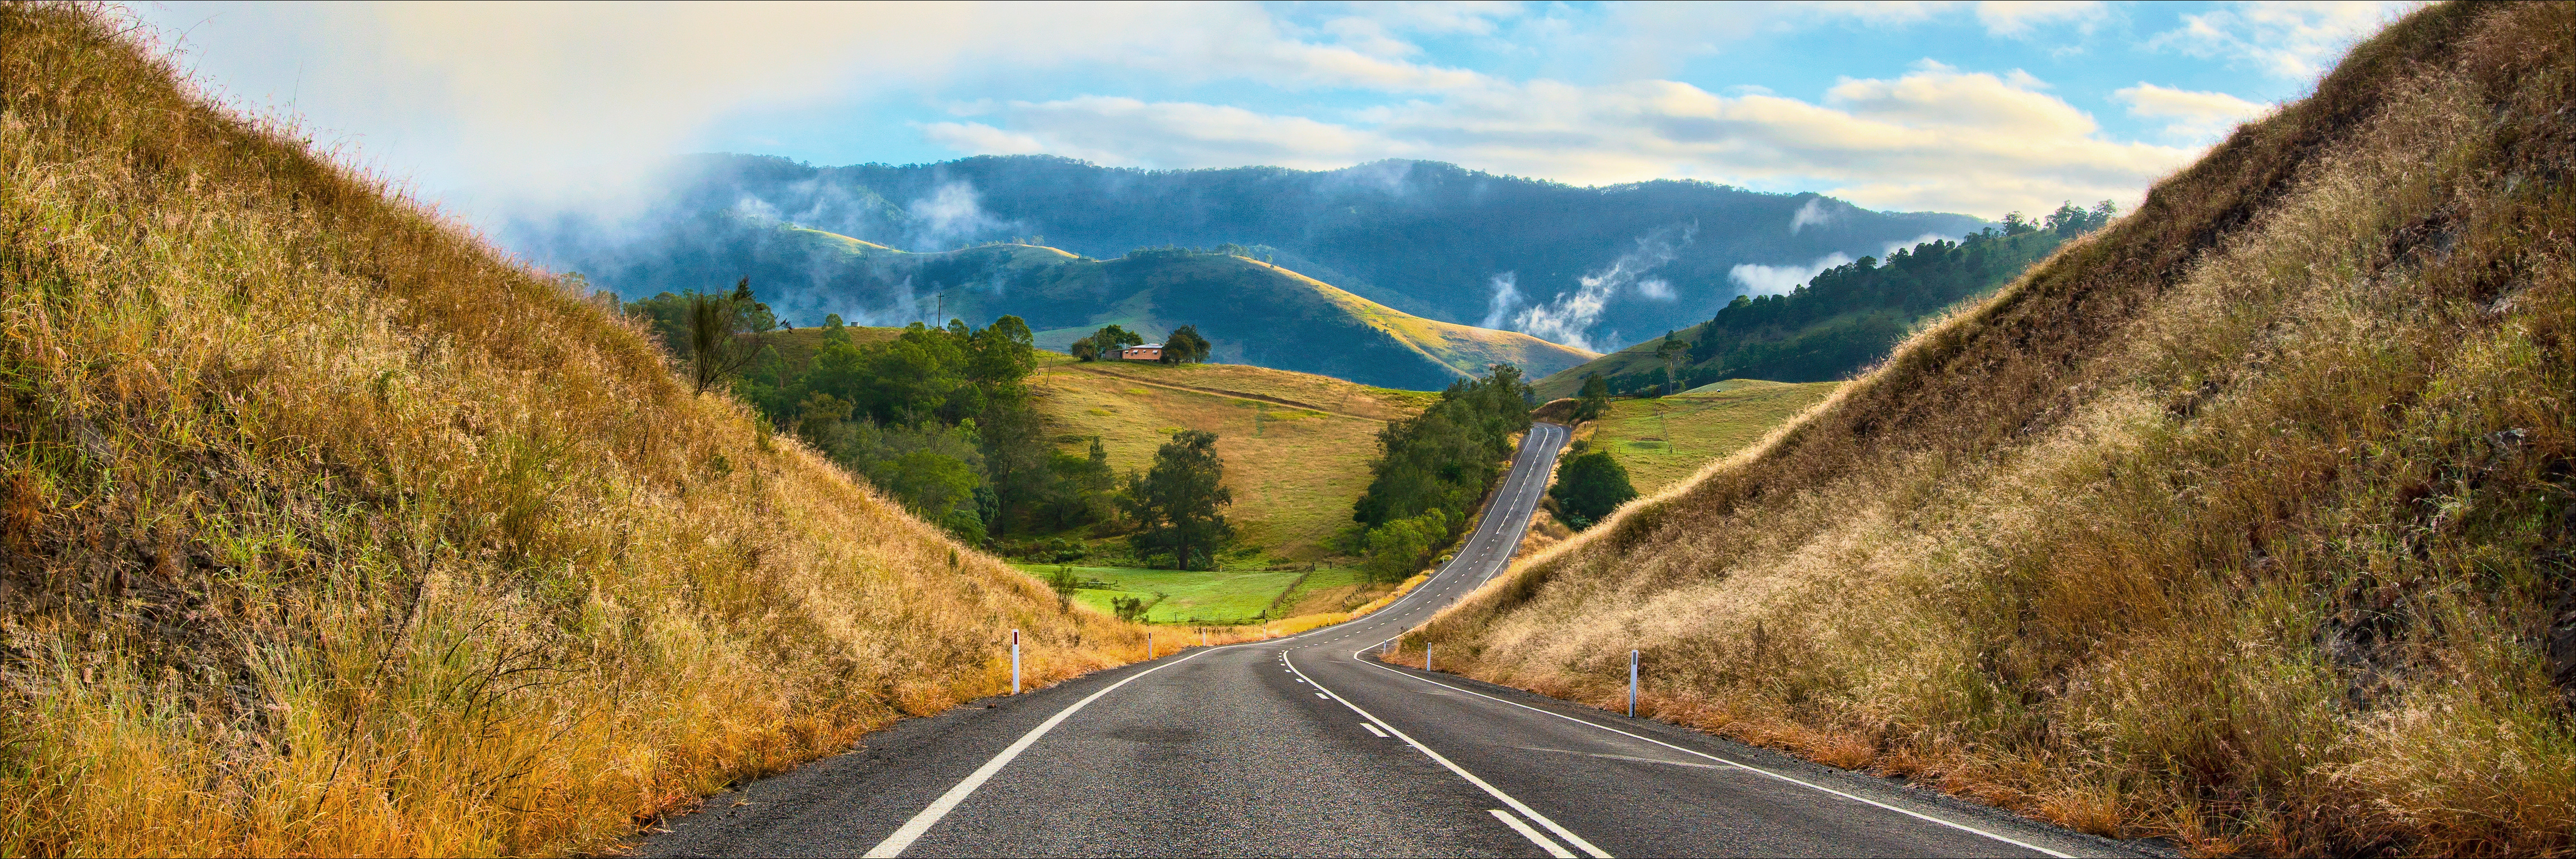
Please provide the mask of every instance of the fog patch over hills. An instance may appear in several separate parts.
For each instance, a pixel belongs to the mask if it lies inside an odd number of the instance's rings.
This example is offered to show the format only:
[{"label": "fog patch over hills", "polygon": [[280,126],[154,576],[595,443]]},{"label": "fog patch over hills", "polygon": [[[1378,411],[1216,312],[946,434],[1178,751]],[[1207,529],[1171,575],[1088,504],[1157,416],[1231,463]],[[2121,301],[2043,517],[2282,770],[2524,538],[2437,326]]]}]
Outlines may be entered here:
[{"label": "fog patch over hills", "polygon": [[980,270],[972,278],[857,282],[838,276],[834,257],[778,247],[782,228],[810,227],[883,247],[852,252],[934,252],[994,242],[1040,245],[1107,260],[1138,248],[1238,246],[1244,252],[1404,312],[1448,322],[1511,329],[1582,349],[1618,348],[1618,331],[1663,330],[1695,323],[1752,287],[1734,273],[1742,266],[1799,268],[1837,253],[1849,260],[1925,234],[1959,236],[1986,223],[1962,214],[1874,212],[1819,195],[1765,193],[1693,180],[1590,187],[1481,173],[1438,162],[1386,160],[1321,172],[1265,167],[1193,170],[1109,168],[1052,156],[976,157],[934,164],[819,167],[767,156],[711,154],[678,158],[625,204],[522,215],[499,230],[505,245],[550,267],[576,272],[631,299],[666,291],[728,288],[752,268],[765,269],[752,289],[787,318],[808,325],[833,312],[854,323],[897,324],[939,316],[944,293],[1008,291],[1008,280]]}]

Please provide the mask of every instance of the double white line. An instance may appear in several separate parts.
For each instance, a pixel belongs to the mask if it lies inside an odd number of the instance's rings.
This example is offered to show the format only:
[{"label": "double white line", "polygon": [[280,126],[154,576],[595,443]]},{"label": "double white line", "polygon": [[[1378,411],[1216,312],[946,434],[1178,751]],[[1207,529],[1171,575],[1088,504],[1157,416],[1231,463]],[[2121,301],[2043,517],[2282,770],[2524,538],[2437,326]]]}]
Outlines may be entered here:
[{"label": "double white line", "polygon": [[[1376,727],[1382,729],[1487,793],[1514,811],[1545,828],[1595,859],[1610,859],[1611,855],[1529,807],[1398,729],[1323,686],[1288,662],[1289,668],[1300,678],[1331,695],[1331,699],[1341,703]],[[1491,809],[1491,813],[1558,859],[1574,859],[1575,855],[1500,809]]]}]

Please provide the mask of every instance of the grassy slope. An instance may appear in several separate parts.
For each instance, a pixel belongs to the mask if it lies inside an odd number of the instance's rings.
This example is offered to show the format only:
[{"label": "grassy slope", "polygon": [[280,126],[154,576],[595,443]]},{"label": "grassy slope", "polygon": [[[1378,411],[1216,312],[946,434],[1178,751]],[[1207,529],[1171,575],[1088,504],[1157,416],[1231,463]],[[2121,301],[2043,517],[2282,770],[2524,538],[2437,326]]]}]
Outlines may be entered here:
[{"label": "grassy slope", "polygon": [[1322,556],[1326,539],[1349,522],[1350,509],[1369,481],[1367,462],[1376,453],[1375,436],[1385,421],[1410,416],[1427,406],[1431,395],[1358,386],[1332,378],[1239,365],[1168,365],[1116,362],[1079,363],[1048,352],[1034,385],[1049,431],[1078,452],[1085,436],[1100,435],[1118,471],[1147,469],[1155,450],[1180,428],[1216,432],[1235,504],[1227,511],[1244,541],[1265,545],[1271,555],[1303,561]]},{"label": "grassy slope", "polygon": [[[1579,395],[1584,376],[1596,373],[1607,378],[1632,372],[1651,372],[1654,367],[1666,365],[1664,361],[1655,355],[1655,348],[1664,338],[1656,337],[1600,356],[1581,364],[1545,374],[1531,384],[1541,402]],[[1696,339],[1707,324],[1703,322],[1677,332],[1675,336],[1687,341]],[[1687,370],[1687,358],[1672,365]]]},{"label": "grassy slope", "polygon": [[79,7],[0,5],[0,536],[0,734],[0,854],[491,854],[603,850],[645,818],[734,780],[846,748],[859,731],[1003,688],[997,643],[1010,627],[1029,631],[1035,675],[1046,681],[1142,655],[1137,628],[1057,609],[1045,591],[994,560],[962,550],[787,440],[761,437],[735,402],[689,395],[631,326],[302,145],[302,135],[236,119],[189,97],[169,69]]},{"label": "grassy slope", "polygon": [[1584,425],[1578,436],[1609,451],[1627,469],[1638,492],[1648,496],[1688,478],[1709,465],[1757,442],[1779,425],[1830,395],[1841,383],[1832,382],[1791,384],[1749,380],[1729,380],[1660,399],[1613,399],[1606,415]]},{"label": "grassy slope", "polygon": [[2567,695],[2576,672],[2571,526],[2576,514],[2576,196],[2576,4],[2432,6],[2358,46],[2311,96],[2245,128],[2152,191],[2138,212],[2056,254],[1989,300],[1918,335],[1878,369],[1754,450],[1521,565],[1414,638],[1438,642],[1457,671],[1609,705],[1629,647],[1646,651],[1646,713],[1785,746],[1843,766],[1873,766],[2101,833],[2177,836],[2198,852],[2564,854],[2576,849],[2576,733]]}]

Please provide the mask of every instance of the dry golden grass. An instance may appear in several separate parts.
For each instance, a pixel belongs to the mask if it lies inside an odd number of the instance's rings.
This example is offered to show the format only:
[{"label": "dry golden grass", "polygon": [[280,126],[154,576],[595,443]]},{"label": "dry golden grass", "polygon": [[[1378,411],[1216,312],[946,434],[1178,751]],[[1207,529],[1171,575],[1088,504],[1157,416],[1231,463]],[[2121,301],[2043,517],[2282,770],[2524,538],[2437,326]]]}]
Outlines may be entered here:
[{"label": "dry golden grass", "polygon": [[1439,647],[1442,668],[1606,706],[1620,695],[1627,649],[1645,650],[1648,712],[1843,765],[1887,769],[2093,832],[2174,838],[2196,853],[2566,855],[2576,847],[2576,476],[2576,91],[2576,4],[2431,6],[2359,45],[2309,97],[2247,127],[2154,190],[2137,213],[2057,254],[1983,304],[1950,317],[1762,443],[1518,566],[1406,643]]},{"label": "dry golden grass", "polygon": [[0,854],[542,854],[609,849],[638,825],[727,783],[845,748],[865,730],[1007,688],[1004,635],[1027,630],[1030,672],[1040,684],[1143,656],[1142,630],[1088,613],[1062,614],[1042,587],[988,557],[962,550],[791,441],[763,436],[736,402],[690,395],[633,327],[367,178],[308,150],[297,133],[211,108],[99,7],[0,4],[0,454]]}]

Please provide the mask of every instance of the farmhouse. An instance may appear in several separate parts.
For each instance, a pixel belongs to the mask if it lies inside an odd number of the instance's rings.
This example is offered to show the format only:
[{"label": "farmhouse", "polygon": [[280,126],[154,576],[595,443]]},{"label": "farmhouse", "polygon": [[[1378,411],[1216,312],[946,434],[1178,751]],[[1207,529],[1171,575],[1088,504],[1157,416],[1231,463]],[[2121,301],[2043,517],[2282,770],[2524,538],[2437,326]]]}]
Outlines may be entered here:
[{"label": "farmhouse", "polygon": [[1117,357],[1122,360],[1137,361],[1160,361],[1163,353],[1164,343],[1146,343],[1127,347],[1120,350]]}]

